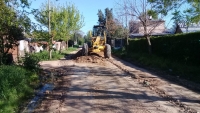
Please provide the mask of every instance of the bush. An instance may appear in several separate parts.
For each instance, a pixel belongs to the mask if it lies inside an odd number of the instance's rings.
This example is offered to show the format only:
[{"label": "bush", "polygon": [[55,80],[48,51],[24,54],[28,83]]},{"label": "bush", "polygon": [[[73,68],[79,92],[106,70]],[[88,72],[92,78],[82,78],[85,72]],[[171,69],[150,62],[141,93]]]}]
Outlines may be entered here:
[{"label": "bush", "polygon": [[18,111],[18,108],[24,98],[27,98],[27,94],[29,97],[32,92],[33,94],[33,88],[30,87],[30,83],[32,79],[30,78],[36,78],[32,76],[35,75],[21,67],[13,65],[9,66],[2,65],[1,67],[0,65],[0,109],[1,107],[0,112],[7,113],[13,113]]},{"label": "bush", "polygon": [[37,72],[40,68],[39,61],[40,63],[40,58],[39,60],[38,56],[31,54],[27,54],[26,52],[25,57],[23,60],[23,65],[25,69],[29,69],[28,70]]},{"label": "bush", "polygon": [[[61,53],[57,51],[52,51],[52,59],[50,60],[57,60],[61,58],[64,58],[66,54],[68,54],[72,51],[78,50],[76,49],[78,48],[69,47],[68,50],[65,50],[61,51]],[[31,56],[32,56],[39,59],[41,61],[48,61],[49,59],[49,51],[42,51],[42,52],[31,54]]]},{"label": "bush", "polygon": [[78,38],[78,45],[83,45],[84,41],[84,38]]},{"label": "bush", "polygon": [[[199,55],[200,47],[200,32],[197,32],[195,33],[181,34],[164,36],[160,37],[153,37],[151,38],[152,48],[152,53],[155,55],[169,59],[172,61],[181,63],[187,65],[194,65],[199,66],[200,62],[200,53]],[[131,52],[138,53],[148,53],[148,47],[146,39],[133,39],[135,40],[130,40],[129,49],[130,47]]]},{"label": "bush", "polygon": [[[49,51],[43,51],[41,52],[32,54],[32,56],[36,57],[41,61],[45,61],[49,60]],[[59,59],[63,57],[63,55],[58,52],[54,51],[52,51],[52,59],[51,60]]]},{"label": "bush", "polygon": [[140,65],[158,69],[164,71],[168,72],[173,75],[177,76],[200,83],[200,69],[199,71],[200,65],[200,53],[199,55],[200,47],[200,31],[195,33],[181,34],[173,35],[158,37],[153,37],[151,38],[152,48],[152,54],[148,54],[148,49],[147,40],[145,39],[132,39],[129,41],[128,52],[125,52],[121,50],[118,50],[113,52],[114,54],[119,56],[122,58],[128,59],[135,63]]}]

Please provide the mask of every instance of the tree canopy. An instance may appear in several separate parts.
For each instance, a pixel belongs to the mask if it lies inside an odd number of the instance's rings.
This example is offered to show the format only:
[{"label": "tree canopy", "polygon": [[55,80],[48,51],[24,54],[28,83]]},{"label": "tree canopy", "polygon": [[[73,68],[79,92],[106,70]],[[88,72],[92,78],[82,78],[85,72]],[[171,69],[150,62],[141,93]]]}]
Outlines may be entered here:
[{"label": "tree canopy", "polygon": [[99,25],[105,25],[105,17],[102,11],[100,10],[99,9],[97,14],[98,16],[98,21]]},{"label": "tree canopy", "polygon": [[19,1],[13,0],[0,0],[0,8],[1,6],[0,13],[0,51],[0,64],[3,64],[7,55],[9,54],[9,50],[13,48],[16,44],[17,46],[17,41],[24,38],[23,33],[25,31],[30,31],[31,25],[30,20],[27,15],[28,15],[27,12],[24,11],[24,8],[29,7],[30,3],[29,5],[28,0],[17,0]]},{"label": "tree canopy", "polygon": [[[200,4],[199,0],[161,0],[163,1],[157,0],[148,0],[148,2],[152,4],[152,9],[158,13],[160,13],[164,15],[166,15],[171,11],[175,11],[171,14],[175,15],[174,14],[178,15],[177,14],[177,13],[181,13],[180,10],[181,6],[183,5],[187,5],[187,8],[184,8],[182,12],[184,13],[182,14],[178,14],[183,16],[181,17],[187,19],[185,20],[190,20],[192,22],[199,22],[200,20]],[[176,19],[175,21],[177,21]]]},{"label": "tree canopy", "polygon": [[48,15],[49,11],[50,11],[51,15],[50,17],[51,19],[50,23],[51,29],[51,36],[56,40],[60,40],[58,39],[65,40],[69,40],[70,36],[73,35],[76,30],[78,30],[83,27],[84,23],[83,17],[80,13],[78,9],[76,8],[74,4],[67,3],[64,5],[57,4],[55,3],[50,3],[52,4],[50,8],[50,10],[48,8],[48,3],[45,3],[44,5],[43,3],[40,9],[35,15],[36,20],[42,25],[46,27],[47,30],[48,26]]}]

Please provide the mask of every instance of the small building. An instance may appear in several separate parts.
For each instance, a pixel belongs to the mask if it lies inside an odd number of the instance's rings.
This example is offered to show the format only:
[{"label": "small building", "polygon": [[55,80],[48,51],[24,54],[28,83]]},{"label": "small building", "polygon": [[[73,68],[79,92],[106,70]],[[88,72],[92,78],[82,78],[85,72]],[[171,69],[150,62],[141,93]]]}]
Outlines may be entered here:
[{"label": "small building", "polygon": [[[147,22],[147,33],[153,35],[159,36],[161,35],[165,35],[169,33],[165,33],[165,21],[163,20],[150,20],[148,21]],[[141,37],[145,36],[144,35],[144,26],[143,26],[141,21],[130,21],[129,24],[130,27],[129,28],[130,38]]]}]

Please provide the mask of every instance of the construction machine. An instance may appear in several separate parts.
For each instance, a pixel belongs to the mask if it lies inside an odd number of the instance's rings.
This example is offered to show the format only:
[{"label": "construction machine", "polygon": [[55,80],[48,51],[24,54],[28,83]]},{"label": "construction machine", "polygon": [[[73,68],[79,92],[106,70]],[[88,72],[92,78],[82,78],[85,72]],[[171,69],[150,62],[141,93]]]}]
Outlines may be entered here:
[{"label": "construction machine", "polygon": [[97,54],[101,52],[105,53],[104,54],[105,59],[106,58],[110,58],[111,56],[111,47],[110,45],[105,42],[107,42],[106,27],[102,25],[95,25],[93,28],[93,30],[91,34],[90,32],[91,36],[91,37],[88,43],[84,43],[82,49],[82,55],[86,56],[92,53],[97,53]]}]

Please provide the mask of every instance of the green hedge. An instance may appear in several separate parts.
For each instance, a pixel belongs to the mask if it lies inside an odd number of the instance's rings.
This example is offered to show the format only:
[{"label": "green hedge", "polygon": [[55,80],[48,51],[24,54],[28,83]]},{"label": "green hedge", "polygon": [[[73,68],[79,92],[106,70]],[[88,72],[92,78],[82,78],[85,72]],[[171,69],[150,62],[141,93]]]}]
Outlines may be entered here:
[{"label": "green hedge", "polygon": [[[151,38],[152,48],[152,53],[155,55],[169,59],[174,62],[182,63],[183,64],[199,66],[200,64],[200,32],[195,32],[197,33],[181,34],[173,35],[158,37],[153,37]],[[129,49],[133,54],[134,52],[141,53],[148,53],[147,44],[147,43],[146,39],[133,39],[135,40],[130,40],[130,44]]]}]

